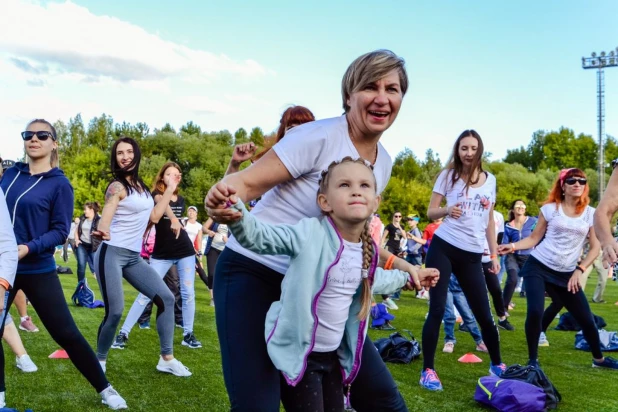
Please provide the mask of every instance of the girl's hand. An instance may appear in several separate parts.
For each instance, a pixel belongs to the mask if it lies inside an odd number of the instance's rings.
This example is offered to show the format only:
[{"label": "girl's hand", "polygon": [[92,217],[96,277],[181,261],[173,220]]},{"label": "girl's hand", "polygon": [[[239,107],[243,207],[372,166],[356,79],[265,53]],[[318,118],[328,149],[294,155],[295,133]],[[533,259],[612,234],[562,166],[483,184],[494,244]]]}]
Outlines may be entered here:
[{"label": "girl's hand", "polygon": [[111,240],[110,233],[111,232],[107,231],[96,230],[91,233],[91,236],[93,236],[102,240]]},{"label": "girl's hand", "polygon": [[219,182],[210,189],[205,199],[205,207],[210,217],[216,222],[228,224],[239,220],[243,216],[240,212],[234,209],[229,209],[228,204],[232,195],[236,193],[236,191],[233,187],[221,182]]},{"label": "girl's hand", "polygon": [[461,203],[457,203],[456,205],[451,206],[447,208],[447,215],[455,219],[457,219],[462,216],[463,212],[461,208]]},{"label": "girl's hand", "polygon": [[25,245],[21,244],[23,245],[18,245],[18,260],[20,260],[28,254],[29,250],[29,248]]},{"label": "girl's hand", "polygon": [[167,190],[173,194],[176,190],[181,180],[181,174],[169,174],[171,175],[164,176],[163,180],[166,185],[166,190]]},{"label": "girl's hand", "polygon": [[182,229],[183,229],[183,227],[178,219],[173,219],[171,223],[171,228],[172,232],[176,235],[176,239],[178,239]]},{"label": "girl's hand", "polygon": [[499,259],[497,257],[492,260],[492,268],[488,270],[490,271],[490,272],[496,275],[499,274],[501,266],[500,263]]},{"label": "girl's hand", "polygon": [[568,291],[573,293],[574,294],[578,292],[581,288],[580,277],[580,272],[577,268],[569,280],[567,288]]},{"label": "girl's hand", "polygon": [[510,243],[512,244],[504,244],[498,245],[498,249],[497,250],[498,254],[503,255],[515,252],[512,246],[514,244]]},{"label": "girl's hand", "polygon": [[618,242],[614,240],[610,242],[601,244],[601,249],[603,254],[602,259],[604,268],[608,268],[618,261]]},{"label": "girl's hand", "polygon": [[254,155],[257,149],[257,148],[253,142],[249,142],[251,143],[247,143],[236,145],[233,152],[231,162],[238,166],[247,160],[251,159]]}]

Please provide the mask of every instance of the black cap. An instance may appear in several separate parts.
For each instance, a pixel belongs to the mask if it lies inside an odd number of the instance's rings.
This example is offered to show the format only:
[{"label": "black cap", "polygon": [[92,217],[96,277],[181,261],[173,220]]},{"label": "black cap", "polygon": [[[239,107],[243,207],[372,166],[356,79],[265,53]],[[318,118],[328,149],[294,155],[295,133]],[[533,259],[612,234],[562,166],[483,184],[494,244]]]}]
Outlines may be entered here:
[{"label": "black cap", "polygon": [[15,161],[6,159],[8,160],[2,160],[2,169],[5,170],[15,165]]}]

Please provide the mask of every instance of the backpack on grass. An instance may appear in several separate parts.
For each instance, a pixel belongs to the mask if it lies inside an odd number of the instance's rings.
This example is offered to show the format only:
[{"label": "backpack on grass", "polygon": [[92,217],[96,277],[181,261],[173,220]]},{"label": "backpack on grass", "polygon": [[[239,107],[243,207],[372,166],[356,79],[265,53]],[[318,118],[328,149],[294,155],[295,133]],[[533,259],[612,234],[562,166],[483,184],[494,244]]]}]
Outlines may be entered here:
[{"label": "backpack on grass", "polygon": [[531,384],[518,380],[504,379],[494,376],[487,376],[479,378],[474,397],[475,401],[493,408],[502,412],[544,412],[546,409],[546,397],[544,391],[540,388]]},{"label": "backpack on grass", "polygon": [[85,279],[79,281],[77,285],[74,293],[72,296],[72,300],[74,304],[78,306],[89,307],[93,304],[95,300],[95,296],[93,291],[89,288]]},{"label": "backpack on grass", "polygon": [[523,381],[540,388],[545,392],[546,398],[546,409],[556,409],[561,399],[561,395],[542,370],[534,366],[511,365],[500,377],[502,379],[509,379]]},{"label": "backpack on grass", "polygon": [[404,330],[408,335],[410,339],[409,339],[398,332],[393,333],[387,338],[381,338],[373,342],[384,362],[401,363],[408,364],[413,360],[420,357],[421,351],[420,344],[413,336],[409,330]]}]

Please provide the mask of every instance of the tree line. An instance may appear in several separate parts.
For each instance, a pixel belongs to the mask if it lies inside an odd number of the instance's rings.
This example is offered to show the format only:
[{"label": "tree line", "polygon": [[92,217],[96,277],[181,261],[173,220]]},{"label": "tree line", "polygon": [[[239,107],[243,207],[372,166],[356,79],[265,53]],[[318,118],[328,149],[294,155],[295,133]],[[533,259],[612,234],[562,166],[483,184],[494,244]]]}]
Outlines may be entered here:
[{"label": "tree line", "polygon": [[[174,161],[181,167],[183,175],[181,190],[187,205],[197,205],[200,212],[202,222],[207,216],[202,206],[204,197],[211,186],[223,177],[235,144],[254,142],[259,148],[272,141],[274,133],[265,134],[258,126],[248,131],[242,128],[232,133],[227,130],[205,132],[191,120],[177,131],[168,124],[152,131],[146,123],[115,123],[112,117],[105,114],[91,119],[87,127],[79,114],[65,122],[60,119],[53,124],[57,128],[61,166],[75,189],[75,215],[80,214],[84,203],[90,201],[103,202],[105,189],[110,180],[110,150],[115,140],[122,135],[131,137],[138,141],[142,154],[140,173],[147,185],[151,186],[158,171],[165,162]],[[556,178],[557,171],[566,167],[578,167],[586,172],[590,186],[590,194],[593,205],[598,202],[597,144],[591,135],[580,134],[576,136],[573,130],[561,126],[557,131],[535,131],[527,147],[522,146],[508,151],[504,159],[489,161],[487,152],[484,168],[496,176],[498,196],[496,209],[506,215],[512,202],[517,199],[525,200],[530,215],[538,215],[539,208]],[[392,214],[398,210],[405,215],[416,213],[421,217],[421,222],[427,223],[426,211],[436,176],[445,164],[430,148],[421,159],[407,148],[395,156],[391,178],[382,196],[382,202],[378,212],[384,222],[390,221]],[[618,144],[613,137],[608,137],[605,148],[607,163],[606,178],[612,173],[608,163],[618,156]]]}]

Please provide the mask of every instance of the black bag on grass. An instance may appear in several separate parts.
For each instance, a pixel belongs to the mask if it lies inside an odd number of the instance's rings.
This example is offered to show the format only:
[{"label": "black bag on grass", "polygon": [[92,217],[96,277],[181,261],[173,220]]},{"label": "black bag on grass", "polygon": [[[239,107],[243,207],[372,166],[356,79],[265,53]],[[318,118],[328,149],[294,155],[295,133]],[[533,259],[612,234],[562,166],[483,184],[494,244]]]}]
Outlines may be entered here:
[{"label": "black bag on grass", "polygon": [[511,379],[523,381],[541,388],[545,392],[546,398],[546,405],[547,409],[556,409],[561,399],[561,395],[542,370],[534,366],[512,365],[499,377],[503,379]]},{"label": "black bag on grass", "polygon": [[383,361],[387,362],[408,364],[413,360],[420,357],[421,351],[420,345],[409,330],[402,330],[408,335],[410,339],[398,332],[393,333],[387,338],[382,338],[375,341],[374,344],[378,350]]}]

